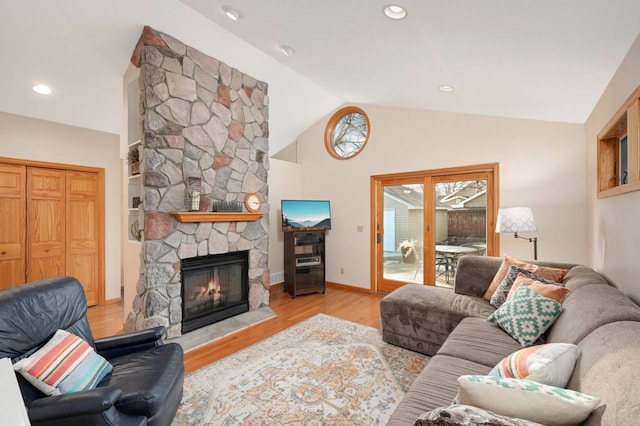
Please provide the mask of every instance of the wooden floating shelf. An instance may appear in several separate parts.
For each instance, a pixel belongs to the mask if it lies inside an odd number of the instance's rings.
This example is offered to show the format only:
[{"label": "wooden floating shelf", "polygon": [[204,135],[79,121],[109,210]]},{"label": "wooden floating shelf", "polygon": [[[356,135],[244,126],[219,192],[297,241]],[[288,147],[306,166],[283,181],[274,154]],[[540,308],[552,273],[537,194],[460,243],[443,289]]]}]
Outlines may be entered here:
[{"label": "wooden floating shelf", "polygon": [[202,222],[223,222],[246,221],[256,221],[265,214],[263,213],[237,212],[171,212],[170,214],[179,222],[185,223]]}]

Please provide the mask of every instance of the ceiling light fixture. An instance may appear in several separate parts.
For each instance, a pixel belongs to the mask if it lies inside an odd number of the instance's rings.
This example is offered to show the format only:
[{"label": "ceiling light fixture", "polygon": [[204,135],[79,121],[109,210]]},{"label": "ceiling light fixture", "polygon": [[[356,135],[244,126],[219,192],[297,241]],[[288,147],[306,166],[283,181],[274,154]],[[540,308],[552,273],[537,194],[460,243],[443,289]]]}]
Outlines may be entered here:
[{"label": "ceiling light fixture", "polygon": [[399,20],[403,19],[407,16],[407,12],[403,7],[396,5],[388,5],[384,7],[383,12],[388,18],[395,20]]},{"label": "ceiling light fixture", "polygon": [[447,85],[442,85],[438,86],[438,88],[440,91],[449,93],[455,91],[454,87]]},{"label": "ceiling light fixture", "polygon": [[49,95],[52,93],[52,89],[49,87],[43,84],[37,84],[32,87],[32,88],[36,93],[44,95]]},{"label": "ceiling light fixture", "polygon": [[233,21],[237,21],[240,17],[240,13],[235,9],[231,7],[227,6],[224,6],[223,9],[224,12],[229,19]]},{"label": "ceiling light fixture", "polygon": [[285,45],[280,45],[279,48],[282,53],[286,56],[288,57],[292,56],[295,52],[293,48],[289,46]]}]

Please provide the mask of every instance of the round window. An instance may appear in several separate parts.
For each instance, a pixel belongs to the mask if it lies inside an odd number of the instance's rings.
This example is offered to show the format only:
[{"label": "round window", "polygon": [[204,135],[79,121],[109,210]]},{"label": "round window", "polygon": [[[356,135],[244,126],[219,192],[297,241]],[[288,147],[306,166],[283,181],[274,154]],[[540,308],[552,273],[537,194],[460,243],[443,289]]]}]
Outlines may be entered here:
[{"label": "round window", "polygon": [[330,119],[325,130],[325,146],[330,155],[337,159],[347,159],[355,156],[362,151],[368,140],[370,127],[369,120],[365,112],[360,108],[353,106],[349,106],[339,109]]}]

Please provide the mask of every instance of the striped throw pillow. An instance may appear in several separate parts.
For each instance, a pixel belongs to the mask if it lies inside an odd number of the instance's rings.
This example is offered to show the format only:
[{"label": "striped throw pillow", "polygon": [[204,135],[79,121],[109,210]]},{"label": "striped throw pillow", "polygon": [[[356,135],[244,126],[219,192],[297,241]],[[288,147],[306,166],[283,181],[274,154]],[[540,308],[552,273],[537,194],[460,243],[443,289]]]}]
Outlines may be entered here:
[{"label": "striped throw pillow", "polygon": [[574,370],[577,354],[576,355],[577,346],[569,343],[549,343],[541,345],[533,346],[512,353],[499,362],[488,375],[506,378],[526,379],[551,386],[562,388],[566,387]]},{"label": "striped throw pillow", "polygon": [[75,335],[59,329],[50,340],[41,348],[29,357],[21,360],[14,364],[14,370],[19,372],[30,383],[46,395],[56,395],[76,392],[95,388],[104,377],[112,371],[111,364],[95,352],[87,342]]}]

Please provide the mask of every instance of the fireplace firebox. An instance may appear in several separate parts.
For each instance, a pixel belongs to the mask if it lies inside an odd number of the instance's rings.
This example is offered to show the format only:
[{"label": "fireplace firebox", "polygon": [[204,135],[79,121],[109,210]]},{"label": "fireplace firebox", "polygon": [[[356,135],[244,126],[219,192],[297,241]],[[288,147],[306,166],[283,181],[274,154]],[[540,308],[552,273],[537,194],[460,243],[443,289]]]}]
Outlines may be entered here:
[{"label": "fireplace firebox", "polygon": [[183,334],[230,317],[249,311],[248,294],[248,267],[249,251],[238,251],[220,254],[196,257],[181,260],[182,290],[182,324],[181,329]]}]

